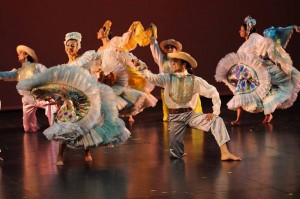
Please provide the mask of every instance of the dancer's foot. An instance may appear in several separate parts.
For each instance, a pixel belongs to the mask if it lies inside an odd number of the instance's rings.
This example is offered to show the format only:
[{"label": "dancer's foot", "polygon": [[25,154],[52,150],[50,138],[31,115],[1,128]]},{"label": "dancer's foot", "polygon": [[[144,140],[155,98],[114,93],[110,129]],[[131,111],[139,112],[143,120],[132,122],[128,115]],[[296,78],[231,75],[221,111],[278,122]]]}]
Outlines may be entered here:
[{"label": "dancer's foot", "polygon": [[37,130],[26,130],[23,132],[28,133],[37,133],[38,132],[38,128]]},{"label": "dancer's foot", "polygon": [[59,166],[63,166],[64,164],[63,160],[63,156],[59,155],[58,154],[56,165]]},{"label": "dancer's foot", "polygon": [[85,156],[85,161],[87,162],[91,162],[92,161],[92,157],[90,156]]},{"label": "dancer's foot", "polygon": [[90,151],[86,151],[85,156],[85,161],[87,162],[91,162],[92,161],[92,157]]},{"label": "dancer's foot", "polygon": [[132,116],[129,116],[128,122],[129,121],[130,122],[134,122],[134,120]]},{"label": "dancer's foot", "polygon": [[232,121],[229,123],[233,126],[239,126],[240,124],[240,120],[234,120],[236,121]]},{"label": "dancer's foot", "polygon": [[262,124],[265,124],[267,122],[268,118],[268,116],[266,114],[265,117],[263,121],[262,120]]},{"label": "dancer's foot", "polygon": [[224,161],[232,161],[230,160],[234,161],[238,161],[243,160],[241,158],[230,153],[226,154],[221,155],[221,160]]},{"label": "dancer's foot", "polygon": [[107,148],[114,148],[116,146],[112,143],[111,143],[107,145]]},{"label": "dancer's foot", "polygon": [[272,114],[271,113],[268,117],[268,119],[266,123],[270,123],[273,118]]},{"label": "dancer's foot", "polygon": [[62,160],[58,161],[56,163],[57,166],[63,166],[64,164]]},{"label": "dancer's foot", "polygon": [[267,114],[269,115],[265,115],[265,117],[263,121],[262,122],[263,124],[267,124],[270,123],[273,118],[272,114]]}]

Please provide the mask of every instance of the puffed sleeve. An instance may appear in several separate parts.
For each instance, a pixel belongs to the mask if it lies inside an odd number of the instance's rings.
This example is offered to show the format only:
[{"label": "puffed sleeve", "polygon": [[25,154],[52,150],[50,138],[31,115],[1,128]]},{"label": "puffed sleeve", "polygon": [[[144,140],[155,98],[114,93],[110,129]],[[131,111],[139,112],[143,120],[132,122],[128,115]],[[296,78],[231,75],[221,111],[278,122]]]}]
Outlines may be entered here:
[{"label": "puffed sleeve", "polygon": [[127,31],[129,32],[125,32],[121,37],[117,36],[113,37],[110,41],[111,48],[112,47],[119,49],[124,49],[126,45],[129,41],[130,37],[132,33],[133,32]]},{"label": "puffed sleeve", "polygon": [[93,61],[94,61],[101,55],[97,53],[93,50],[88,50],[90,51],[87,51],[82,55],[75,61],[68,65],[72,65],[79,66],[88,70],[90,70],[91,65],[92,67]]},{"label": "puffed sleeve", "polygon": [[161,73],[163,73],[163,69],[164,55],[161,51],[157,41],[155,38],[151,38],[151,42],[150,46],[151,52],[155,62],[159,67],[160,74]]},{"label": "puffed sleeve", "polygon": [[39,74],[40,73],[44,71],[47,70],[46,66],[45,66],[42,64],[38,63],[36,66],[36,68]]},{"label": "puffed sleeve", "polygon": [[151,83],[157,86],[162,87],[164,88],[166,85],[167,80],[169,76],[168,74],[153,74],[150,70],[146,69],[142,70],[140,70],[140,71],[147,80]]},{"label": "puffed sleeve", "polygon": [[17,81],[17,69],[13,68],[15,69],[13,69],[10,71],[8,71],[0,72],[0,80],[9,81]]}]

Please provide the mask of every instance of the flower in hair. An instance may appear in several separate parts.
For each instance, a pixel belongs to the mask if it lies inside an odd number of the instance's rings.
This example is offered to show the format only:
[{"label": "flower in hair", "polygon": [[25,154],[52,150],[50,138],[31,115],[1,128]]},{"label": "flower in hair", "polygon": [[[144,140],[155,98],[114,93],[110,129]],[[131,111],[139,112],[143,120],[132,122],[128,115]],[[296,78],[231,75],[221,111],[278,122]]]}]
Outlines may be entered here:
[{"label": "flower in hair", "polygon": [[256,24],[256,20],[250,16],[247,16],[244,20],[244,25],[245,23],[247,27],[246,30],[247,34],[249,35],[252,29],[254,28]]}]

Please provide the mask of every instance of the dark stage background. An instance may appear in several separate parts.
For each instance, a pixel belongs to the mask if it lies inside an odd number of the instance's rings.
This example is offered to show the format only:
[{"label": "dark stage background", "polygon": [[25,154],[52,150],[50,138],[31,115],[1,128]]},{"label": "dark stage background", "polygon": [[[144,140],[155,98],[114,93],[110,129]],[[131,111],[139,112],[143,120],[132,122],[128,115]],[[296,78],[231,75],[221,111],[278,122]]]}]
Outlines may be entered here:
[{"label": "dark stage background", "polygon": [[[158,28],[158,41],[173,38],[182,42],[183,50],[195,57],[199,65],[194,74],[204,78],[211,84],[217,87],[221,95],[231,94],[229,90],[223,83],[219,83],[214,80],[215,69],[218,61],[228,53],[236,51],[243,41],[239,36],[238,31],[243,19],[250,13],[257,21],[258,33],[271,26],[277,26],[300,25],[299,0],[252,0],[228,0],[208,1],[196,0],[190,1],[182,0],[126,0],[91,0],[85,1],[73,0],[52,1],[30,0],[2,0],[0,4],[0,70],[5,71],[21,65],[17,62],[16,45],[25,44],[35,49],[40,62],[48,67],[67,62],[63,44],[65,33],[75,31],[82,33],[83,37],[81,53],[87,50],[97,50],[101,42],[96,38],[96,32],[108,18],[113,22],[112,31],[115,36],[120,35],[127,30],[133,21],[140,20],[146,29],[151,22],[156,24]],[[21,98],[15,88],[17,82],[7,82],[1,81],[0,92],[0,98],[2,102],[2,110],[17,109],[21,108]],[[294,62],[296,68],[300,69],[300,34],[294,34],[287,48]],[[153,72],[158,72],[158,68],[154,63],[149,46],[145,47],[138,47],[133,53],[146,62]],[[158,89],[154,93],[159,99]]]}]

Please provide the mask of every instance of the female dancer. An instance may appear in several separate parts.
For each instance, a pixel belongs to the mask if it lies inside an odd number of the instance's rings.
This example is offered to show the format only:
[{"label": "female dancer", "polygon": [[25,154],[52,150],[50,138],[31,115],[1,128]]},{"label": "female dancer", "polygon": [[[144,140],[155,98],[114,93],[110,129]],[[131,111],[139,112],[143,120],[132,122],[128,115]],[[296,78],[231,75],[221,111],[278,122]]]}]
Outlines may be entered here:
[{"label": "female dancer", "polygon": [[299,71],[292,67],[292,61],[290,57],[281,46],[268,37],[264,37],[256,33],[256,20],[249,16],[245,18],[244,23],[240,28],[240,36],[246,40],[236,53],[231,53],[222,59],[220,61],[217,67],[215,77],[217,81],[223,81],[230,89],[234,93],[234,97],[229,101],[227,105],[229,109],[238,111],[236,120],[231,122],[232,125],[239,125],[242,109],[251,112],[264,112],[265,117],[262,123],[270,123],[273,117],[272,114],[277,108],[289,108],[294,102],[300,89],[300,75]]},{"label": "female dancer", "polygon": [[88,71],[92,70],[95,61],[98,57],[97,53],[89,51],[80,56],[78,52],[81,46],[81,34],[76,32],[66,34],[65,42],[65,50],[69,59],[68,64],[52,67],[47,71],[27,81],[21,82],[16,86],[20,93],[30,91],[37,99],[54,99],[58,105],[59,109],[55,117],[55,123],[43,132],[48,139],[59,141],[59,149],[57,159],[57,165],[63,165],[63,153],[66,146],[73,148],[81,148],[85,149],[85,161],[92,161],[90,149],[100,146],[114,145],[118,145],[129,139],[130,133],[126,128],[124,122],[118,118],[118,111],[116,107],[116,96],[110,87],[98,82],[96,78],[92,77]]},{"label": "female dancer", "polygon": [[118,96],[118,107],[120,116],[125,117],[129,117],[129,121],[133,122],[135,120],[131,117],[137,114],[145,108],[156,105],[157,99],[149,93],[155,88],[152,84],[148,83],[132,65],[137,64],[144,64],[128,51],[133,50],[138,44],[142,46],[150,44],[150,39],[139,22],[134,22],[130,27],[128,32],[124,33],[122,37],[112,37],[110,31],[112,23],[108,20],[99,30],[97,33],[97,38],[101,40],[103,44],[97,51],[101,56],[101,68],[105,75],[113,72],[116,76],[116,82],[112,87]]}]

